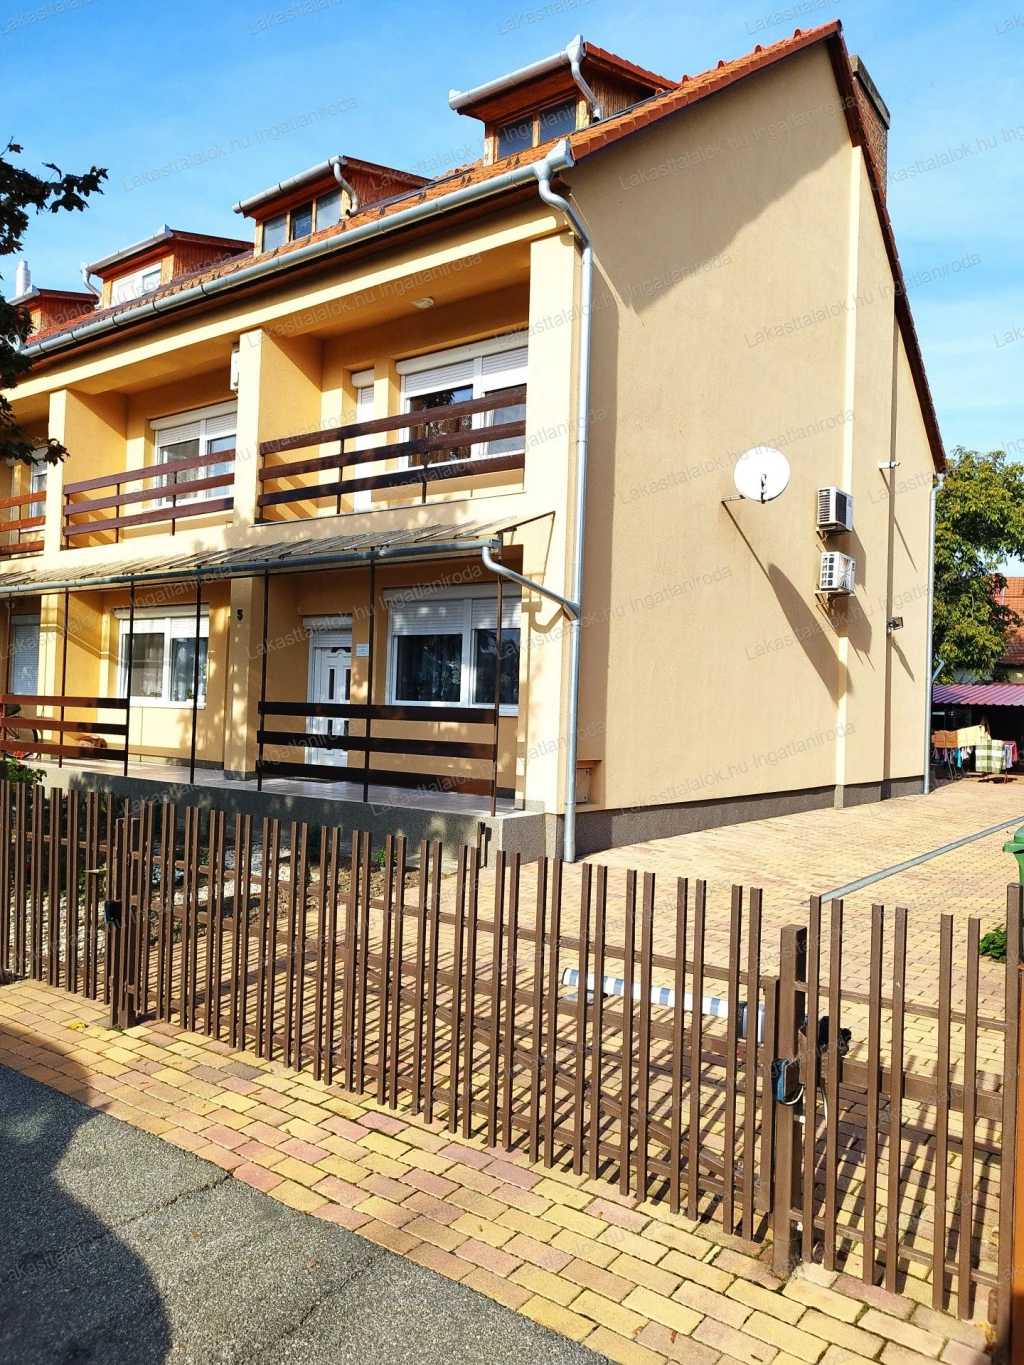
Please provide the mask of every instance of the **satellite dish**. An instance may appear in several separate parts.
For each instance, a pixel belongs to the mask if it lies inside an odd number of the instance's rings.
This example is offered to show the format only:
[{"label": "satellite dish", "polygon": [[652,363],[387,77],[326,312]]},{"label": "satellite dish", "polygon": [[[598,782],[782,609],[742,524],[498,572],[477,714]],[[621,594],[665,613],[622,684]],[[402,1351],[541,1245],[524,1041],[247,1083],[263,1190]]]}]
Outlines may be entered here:
[{"label": "satellite dish", "polygon": [[790,466],[785,456],[778,450],[768,446],[757,446],[745,452],[737,462],[734,472],[734,483],[739,494],[744,498],[762,503],[775,499],[785,491],[790,479]]}]

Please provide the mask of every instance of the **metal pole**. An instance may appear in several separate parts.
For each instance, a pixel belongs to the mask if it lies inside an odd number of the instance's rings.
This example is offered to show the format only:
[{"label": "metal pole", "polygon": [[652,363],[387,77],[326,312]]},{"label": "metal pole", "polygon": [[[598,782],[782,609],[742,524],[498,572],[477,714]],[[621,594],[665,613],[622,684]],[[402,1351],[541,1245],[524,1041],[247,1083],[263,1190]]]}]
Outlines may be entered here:
[{"label": "metal pole", "polygon": [[134,578],[130,585],[130,603],[128,649],[126,673],[125,745],[123,771],[125,778],[128,774],[130,741],[131,704],[133,669],[134,637],[136,590]]},{"label": "metal pole", "polygon": [[492,764],[491,798],[490,813],[492,817],[496,815],[497,786],[498,780],[499,750],[500,700],[501,691],[503,580],[498,575],[497,584],[497,607],[495,641],[496,670],[494,696],[493,728],[494,738],[494,750]]},{"label": "metal pole", "polygon": [[263,577],[264,582],[262,634],[261,687],[257,721],[258,727],[257,790],[262,792],[263,778],[262,770],[263,764],[263,743],[262,736],[264,716],[263,709],[266,699],[268,651],[269,601],[269,574],[266,570]]},{"label": "metal pole", "polygon": [[[58,735],[58,744],[62,750],[65,743],[64,723],[65,719],[65,708],[63,701],[66,693],[69,616],[69,589],[65,589],[64,596],[64,614],[62,638],[62,657],[60,721],[61,725]],[[58,754],[58,768],[62,768],[63,754],[62,752]]]},{"label": "metal pole", "polygon": [[196,585],[196,602],[193,679],[193,697],[191,727],[190,768],[190,784],[194,784],[197,740],[197,720],[200,674],[201,603],[201,581],[197,576]]},{"label": "metal pole", "polygon": [[[0,712],[6,720],[9,713],[9,706],[6,698],[10,696],[12,681],[13,629],[12,610],[12,599],[9,595],[6,600],[6,642],[4,668],[4,692],[5,700]],[[6,754],[7,750],[11,743],[11,733],[5,725],[0,736],[2,740],[2,751]]]},{"label": "metal pole", "polygon": [[936,505],[937,496],[945,480],[945,474],[938,474],[934,478],[930,502],[929,535],[929,568],[926,629],[927,639],[924,679],[926,690],[925,708],[924,767],[923,792],[928,795],[931,790],[931,743],[934,658],[934,640],[935,548],[936,522],[937,518]]},{"label": "metal pole", "polygon": [[371,723],[369,708],[372,704],[374,673],[375,615],[375,559],[371,549],[369,560],[369,613],[368,636],[367,683],[366,695],[368,708],[364,731],[366,742],[364,758],[363,802],[368,802]]}]

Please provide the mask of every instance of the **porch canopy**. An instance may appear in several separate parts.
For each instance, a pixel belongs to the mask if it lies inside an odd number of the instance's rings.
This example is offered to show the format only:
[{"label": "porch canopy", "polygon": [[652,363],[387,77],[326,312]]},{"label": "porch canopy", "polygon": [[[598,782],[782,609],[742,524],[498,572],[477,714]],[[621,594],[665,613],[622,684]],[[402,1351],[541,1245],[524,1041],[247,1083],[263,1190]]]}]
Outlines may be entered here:
[{"label": "porch canopy", "polygon": [[[195,780],[203,585],[213,582],[311,572],[354,567],[369,567],[369,617],[368,678],[373,679],[375,624],[375,569],[378,564],[472,557],[487,549],[499,551],[505,535],[534,517],[459,524],[441,524],[337,536],[311,543],[309,538],[182,554],[161,562],[148,559],[76,572],[34,569],[0,573],[0,598],[7,599],[8,625],[7,675],[0,698],[0,752],[78,759],[89,756],[79,736],[103,735],[101,759],[121,763],[127,776],[135,630],[135,599],[138,586],[177,583],[194,584],[196,611],[189,781]],[[269,592],[263,592],[262,671],[259,710],[257,778],[261,788],[264,776],[337,780],[340,773],[361,780],[365,802],[371,783],[412,787],[443,782],[445,790],[489,793],[493,815],[496,806],[501,669],[496,669],[494,708],[446,708],[445,719],[468,725],[486,724],[491,734],[487,743],[373,736],[373,721],[437,723],[437,712],[429,707],[357,703],[270,702],[266,698],[269,625]],[[129,626],[123,698],[66,696],[67,642],[70,594],[115,587],[129,589]],[[61,693],[52,696],[12,694],[10,686],[10,618],[15,598],[53,594],[64,595]],[[491,778],[372,768],[372,753],[486,761]],[[363,753],[363,768],[334,769],[312,763],[264,760],[264,746]],[[327,721],[327,734],[268,728],[268,718]],[[496,576],[498,599],[495,657],[500,658],[502,577]],[[66,719],[67,710],[99,712],[100,719]],[[21,716],[21,706],[46,709],[51,715]],[[361,734],[351,733],[350,721],[360,722]],[[333,722],[344,722],[337,734]]]},{"label": "porch canopy", "polygon": [[311,544],[309,538],[179,555],[162,562],[149,559],[121,564],[106,571],[100,568],[75,572],[29,570],[0,573],[0,598],[130,586],[143,583],[204,582],[373,564],[385,560],[420,560],[471,555],[500,546],[502,536],[523,524],[523,518],[467,523],[457,526],[437,524],[409,529],[336,536]]}]

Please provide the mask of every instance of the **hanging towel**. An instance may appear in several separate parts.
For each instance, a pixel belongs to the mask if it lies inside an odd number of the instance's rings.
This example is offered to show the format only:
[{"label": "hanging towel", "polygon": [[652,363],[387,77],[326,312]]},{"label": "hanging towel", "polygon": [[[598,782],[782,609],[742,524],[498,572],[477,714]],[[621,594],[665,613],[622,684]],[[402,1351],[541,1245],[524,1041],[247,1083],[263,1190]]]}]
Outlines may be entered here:
[{"label": "hanging towel", "polygon": [[975,744],[975,771],[985,773],[998,773],[1003,771],[1005,766],[1005,747],[1003,741],[985,739]]}]

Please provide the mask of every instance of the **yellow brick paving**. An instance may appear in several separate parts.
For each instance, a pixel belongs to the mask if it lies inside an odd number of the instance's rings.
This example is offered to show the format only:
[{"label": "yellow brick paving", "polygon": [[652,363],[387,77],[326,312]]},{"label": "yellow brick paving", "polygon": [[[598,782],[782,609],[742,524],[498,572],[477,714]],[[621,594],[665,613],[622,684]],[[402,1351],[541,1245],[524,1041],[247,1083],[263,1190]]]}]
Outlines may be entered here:
[{"label": "yellow brick paving", "polygon": [[103,1007],[32,982],[0,988],[0,1062],[213,1162],[289,1206],[353,1230],[626,1365],[678,1361],[688,1365],[792,1365],[792,1361],[852,1365],[862,1359],[897,1365],[940,1359],[954,1365],[983,1365],[985,1329],[930,1311],[928,1284],[911,1276],[902,1297],[808,1266],[781,1284],[768,1272],[765,1250],[670,1213],[665,1205],[621,1198],[613,1186],[531,1166],[518,1154],[497,1153],[411,1118],[204,1037],[149,1023],[118,1034],[107,1029]]}]

